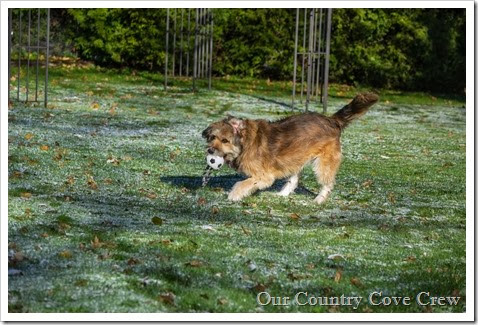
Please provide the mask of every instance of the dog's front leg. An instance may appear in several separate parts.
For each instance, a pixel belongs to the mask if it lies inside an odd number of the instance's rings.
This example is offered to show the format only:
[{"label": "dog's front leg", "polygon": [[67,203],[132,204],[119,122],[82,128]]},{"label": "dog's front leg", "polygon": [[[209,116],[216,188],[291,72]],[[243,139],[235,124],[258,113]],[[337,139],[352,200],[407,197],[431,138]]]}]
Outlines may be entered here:
[{"label": "dog's front leg", "polygon": [[228,199],[232,201],[239,201],[246,197],[250,195],[259,189],[263,189],[268,187],[272,185],[275,179],[260,179],[252,177],[243,181],[237,182],[233,187],[231,191],[228,196]]}]

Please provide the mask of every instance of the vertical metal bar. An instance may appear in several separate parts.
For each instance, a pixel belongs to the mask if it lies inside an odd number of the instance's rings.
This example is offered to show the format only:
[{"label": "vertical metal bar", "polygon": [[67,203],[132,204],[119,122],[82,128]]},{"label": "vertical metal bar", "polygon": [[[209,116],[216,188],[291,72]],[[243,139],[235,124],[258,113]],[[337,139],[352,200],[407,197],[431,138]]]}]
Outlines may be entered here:
[{"label": "vertical metal bar", "polygon": [[309,32],[308,49],[307,70],[307,84],[306,101],[305,110],[308,111],[309,101],[310,103],[311,74],[312,70],[311,66],[312,62],[313,38],[314,18],[314,13],[315,15],[314,9],[310,10],[309,18]]},{"label": "vertical metal bar", "polygon": [[193,56],[194,54],[193,67],[193,91],[196,91],[196,87],[197,67],[197,56],[198,36],[198,20],[199,10],[200,9],[196,8],[195,27],[195,32],[194,47]]},{"label": "vertical metal bar", "polygon": [[312,74],[311,79],[312,77],[311,84],[311,98],[315,97],[314,96],[315,75],[317,59],[316,44],[317,26],[318,20],[317,18],[318,12],[316,8],[314,8],[314,31],[313,35],[312,62]]},{"label": "vertical metal bar", "polygon": [[206,8],[206,12],[205,21],[206,19],[205,29],[204,42],[205,52],[206,52],[204,56],[205,61],[204,66],[204,77],[209,77],[209,10],[210,9]]},{"label": "vertical metal bar", "polygon": [[182,70],[183,54],[183,22],[184,10],[185,9],[181,8],[181,18],[180,37],[180,49],[179,68],[179,75],[181,78],[182,74]]},{"label": "vertical metal bar", "polygon": [[37,49],[36,68],[36,76],[35,97],[35,101],[38,101],[38,93],[39,73],[39,65],[40,45],[40,9],[38,9],[37,18]]},{"label": "vertical metal bar", "polygon": [[201,77],[204,77],[204,72],[205,52],[205,13],[206,9],[204,7],[202,10],[202,14],[201,19],[202,17],[201,32],[201,74],[200,72]]},{"label": "vertical metal bar", "polygon": [[19,92],[20,94],[20,80],[21,60],[21,44],[22,44],[21,40],[22,36],[22,11],[23,10],[19,9],[19,21],[18,40],[18,62],[17,81],[17,101],[21,100],[20,99]]},{"label": "vertical metal bar", "polygon": [[25,101],[28,102],[29,98],[29,86],[30,62],[31,42],[31,9],[28,9],[28,29],[27,48],[27,68],[26,87],[26,94]]},{"label": "vertical metal bar", "polygon": [[175,75],[175,65],[176,47],[176,22],[177,14],[177,10],[175,7],[174,12],[173,31],[173,44],[172,63],[172,76],[174,79]]},{"label": "vertical metal bar", "polygon": [[165,63],[164,82],[164,86],[165,90],[167,89],[168,69],[168,62],[169,42],[169,8],[167,8],[166,30],[166,42],[165,59]]},{"label": "vertical metal bar", "polygon": [[307,30],[307,8],[304,8],[304,17],[303,36],[303,40],[302,51],[304,51],[302,54],[302,62],[301,81],[301,103],[303,98],[304,82],[304,78],[305,58],[305,45]]},{"label": "vertical metal bar", "polygon": [[324,71],[324,84],[323,105],[323,110],[324,114],[327,110],[328,98],[328,89],[329,69],[330,47],[331,28],[332,18],[332,8],[328,8],[327,19],[327,23],[326,44],[325,62]]},{"label": "vertical metal bar", "polygon": [[317,69],[316,86],[315,93],[316,91],[316,96],[318,96],[320,100],[321,103],[322,101],[321,94],[319,94],[320,79],[321,75],[320,73],[321,61],[321,51],[322,31],[322,27],[323,23],[322,18],[323,14],[323,10],[324,9],[320,8],[319,17],[319,30],[317,40],[317,50],[318,54],[317,63]]},{"label": "vertical metal bar", "polygon": [[8,101],[10,105],[10,90],[11,70],[11,61],[12,41],[12,9],[8,7],[8,84],[7,82],[8,88]]},{"label": "vertical metal bar", "polygon": [[190,45],[190,8],[188,8],[188,24],[187,31],[188,29],[187,38],[187,44],[186,61],[186,75],[188,78],[189,74],[189,69]]},{"label": "vertical metal bar", "polygon": [[296,22],[295,37],[294,56],[294,62],[293,81],[292,98],[292,102],[291,104],[293,110],[294,108],[294,104],[295,98],[296,88],[297,60],[298,39],[299,19],[299,8],[297,8],[296,11]]},{"label": "vertical metal bar", "polygon": [[47,11],[47,21],[46,42],[46,52],[45,73],[45,88],[44,101],[44,105],[45,109],[47,107],[48,99],[48,74],[49,56],[49,52],[50,24],[50,8],[48,8]]},{"label": "vertical metal bar", "polygon": [[212,84],[212,67],[213,47],[213,32],[214,24],[213,15],[213,11],[211,8],[210,15],[210,44],[209,71],[209,82],[208,86],[209,90],[211,90]]},{"label": "vertical metal bar", "polygon": [[199,10],[199,26],[198,33],[199,37],[198,42],[198,73],[197,75],[200,79],[202,76],[202,53],[203,41],[202,28],[203,20],[202,22],[203,16],[203,10],[201,7]]}]

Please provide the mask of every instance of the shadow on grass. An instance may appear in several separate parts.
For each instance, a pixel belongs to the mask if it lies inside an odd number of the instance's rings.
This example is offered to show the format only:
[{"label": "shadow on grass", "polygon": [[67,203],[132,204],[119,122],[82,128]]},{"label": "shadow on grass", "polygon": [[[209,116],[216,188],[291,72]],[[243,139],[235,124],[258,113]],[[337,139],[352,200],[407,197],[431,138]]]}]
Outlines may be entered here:
[{"label": "shadow on grass", "polygon": [[[194,190],[198,189],[202,187],[202,177],[192,176],[164,176],[166,177],[161,177],[161,181],[177,187],[186,188],[190,190]],[[230,191],[235,183],[246,179],[246,177],[245,177],[238,174],[234,175],[224,175],[212,177],[207,184],[206,187],[213,188],[221,188],[226,191]],[[270,187],[263,191],[278,192],[285,185],[285,180],[278,180]],[[315,197],[316,194],[304,187],[299,185],[295,192],[296,193]]]}]

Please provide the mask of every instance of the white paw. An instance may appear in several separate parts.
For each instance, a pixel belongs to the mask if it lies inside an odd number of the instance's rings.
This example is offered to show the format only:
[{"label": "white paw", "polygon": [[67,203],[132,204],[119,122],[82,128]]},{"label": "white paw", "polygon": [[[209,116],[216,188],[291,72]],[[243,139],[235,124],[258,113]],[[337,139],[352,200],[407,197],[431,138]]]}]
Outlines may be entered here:
[{"label": "white paw", "polygon": [[233,191],[231,192],[230,192],[228,196],[228,200],[235,202],[240,201],[243,197],[243,196]]},{"label": "white paw", "polygon": [[314,200],[318,205],[319,203],[319,205],[324,203],[326,201],[327,197],[327,196],[318,195]]},{"label": "white paw", "polygon": [[285,189],[281,190],[281,191],[277,193],[277,195],[285,197],[289,196],[292,192],[292,191],[288,189]]}]

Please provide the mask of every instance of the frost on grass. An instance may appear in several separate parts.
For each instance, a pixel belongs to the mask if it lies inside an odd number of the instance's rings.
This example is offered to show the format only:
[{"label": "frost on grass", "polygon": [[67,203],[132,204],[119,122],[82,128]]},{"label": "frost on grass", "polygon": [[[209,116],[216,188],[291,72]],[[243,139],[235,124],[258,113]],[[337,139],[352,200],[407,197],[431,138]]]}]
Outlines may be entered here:
[{"label": "frost on grass", "polygon": [[[205,151],[201,132],[208,124],[229,114],[249,118],[279,119],[290,113],[286,107],[257,96],[218,91],[191,93],[187,87],[172,86],[167,93],[160,84],[137,76],[127,76],[89,70],[84,73],[91,83],[77,81],[73,75],[67,85],[60,82],[53,89],[51,108],[32,107],[17,103],[9,111],[9,236],[10,268],[15,275],[9,276],[9,309],[18,312],[136,312],[187,311],[254,312],[256,288],[265,289],[278,295],[308,290],[323,294],[357,292],[363,295],[378,288],[403,294],[413,294],[417,290],[430,290],[435,294],[447,295],[465,287],[465,146],[465,127],[463,110],[456,107],[378,104],[369,113],[346,129],[342,137],[344,159],[331,198],[320,207],[312,202],[319,188],[310,166],[304,169],[297,192],[285,199],[277,197],[281,182],[238,203],[227,202],[227,191],[242,177],[227,167],[215,172],[208,186],[201,188]],[[330,98],[330,113],[341,107],[345,102]],[[299,310],[296,305],[286,311],[319,311],[310,306]],[[264,311],[274,312],[286,309],[264,307]],[[345,258],[329,259],[335,253]],[[463,304],[451,311],[463,311]],[[420,312],[417,308],[401,312]]]}]

